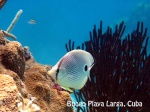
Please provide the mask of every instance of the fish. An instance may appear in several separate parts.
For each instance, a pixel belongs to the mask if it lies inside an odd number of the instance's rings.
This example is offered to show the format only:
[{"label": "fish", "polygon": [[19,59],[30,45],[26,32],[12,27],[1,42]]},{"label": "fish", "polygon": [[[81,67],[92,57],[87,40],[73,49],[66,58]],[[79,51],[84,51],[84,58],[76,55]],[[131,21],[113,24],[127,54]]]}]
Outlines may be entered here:
[{"label": "fish", "polygon": [[27,22],[30,24],[36,24],[36,21],[32,19]]},{"label": "fish", "polygon": [[59,85],[64,89],[70,91],[68,92],[73,92],[75,90],[79,90],[84,87],[89,77],[89,80],[91,80],[90,75],[90,71],[94,64],[94,59],[92,55],[88,52],[83,50],[77,49],[75,49],[65,54],[52,68],[52,69],[47,72],[47,74],[53,78],[55,82]]}]

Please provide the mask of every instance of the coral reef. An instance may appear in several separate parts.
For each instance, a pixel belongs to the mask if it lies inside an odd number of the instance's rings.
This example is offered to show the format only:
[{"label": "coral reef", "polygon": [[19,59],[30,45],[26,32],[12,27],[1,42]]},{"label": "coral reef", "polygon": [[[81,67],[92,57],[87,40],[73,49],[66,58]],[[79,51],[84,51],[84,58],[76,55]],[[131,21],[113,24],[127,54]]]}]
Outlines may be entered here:
[{"label": "coral reef", "polygon": [[[31,97],[31,100],[25,101],[27,100],[24,100],[22,96],[20,96],[22,95],[18,93],[18,97],[21,102],[18,103],[17,106],[20,112],[41,112],[41,111],[40,107],[35,104],[33,104],[33,102],[35,98]],[[25,104],[26,102],[26,106]]]},{"label": "coral reef", "polygon": [[[64,91],[58,91],[52,87],[55,84],[51,77],[47,76],[47,71],[51,69],[51,66],[43,65],[40,64],[36,62],[30,52],[28,47],[24,47],[24,49],[22,46],[19,42],[15,41],[10,41],[5,38],[6,34],[3,30],[0,30],[0,112],[72,112],[74,111],[72,107],[67,107],[67,101],[71,101],[70,95],[68,92]],[[34,99],[33,101],[33,97],[35,97]]]},{"label": "coral reef", "polygon": [[24,56],[26,61],[32,58],[33,58],[33,57],[30,51],[28,46],[25,46],[24,49]]},{"label": "coral reef", "polygon": [[[0,112],[41,112],[36,110],[39,109],[37,110],[40,110],[40,108],[38,108],[37,109],[36,105],[34,104],[28,99],[21,97],[21,94],[20,96],[25,103],[24,106],[25,107],[27,108],[22,109],[22,101],[19,101],[18,94],[20,94],[20,93],[16,85],[16,83],[13,78],[14,77],[9,76],[11,75],[4,74],[0,74],[0,80],[1,78],[0,83]],[[36,109],[32,107],[35,106],[36,108]],[[31,104],[29,105],[28,102],[29,102]],[[16,106],[17,105],[19,106]],[[32,106],[29,106],[32,105]],[[22,111],[23,110],[25,111]]]},{"label": "coral reef", "polygon": [[20,43],[18,42],[10,42],[5,45],[3,45],[0,47],[1,57],[2,60],[1,61],[2,63],[6,68],[11,70],[17,73],[22,80],[23,78],[23,76],[25,68],[25,61],[24,57],[23,48],[22,48]]},{"label": "coral reef", "polygon": [[[3,79],[1,80],[0,81],[1,85],[0,86],[0,94],[5,97],[4,98],[0,96],[0,98],[3,103],[1,107],[0,106],[0,111],[7,111],[3,105],[6,103],[10,103],[10,105],[15,105],[16,107],[17,94],[20,93],[24,99],[25,97],[27,101],[28,100],[29,104],[27,103],[19,103],[18,101],[18,108],[13,106],[14,107],[7,107],[9,111],[16,112],[20,110],[20,111],[27,110],[32,110],[30,109],[26,109],[30,107],[32,108],[36,106],[35,105],[31,105],[31,100],[29,103],[30,96],[32,96],[36,98],[36,100],[32,101],[34,103],[38,106],[40,107],[42,112],[73,112],[73,108],[69,107],[66,106],[67,102],[67,101],[71,101],[69,92],[64,91],[60,91],[61,94],[58,93],[57,90],[52,88],[54,84],[53,80],[47,75],[47,71],[51,69],[51,66],[41,65],[36,62],[33,57],[25,61],[25,56],[24,51],[19,42],[10,42],[10,41],[4,45],[0,44],[0,79]],[[5,102],[4,101],[8,99],[8,95],[13,100]],[[13,94],[8,94],[12,92],[7,92],[8,91],[13,91]],[[16,90],[11,89],[15,86]],[[2,75],[7,74],[5,77]],[[22,106],[25,108],[23,110]],[[5,38],[3,38],[4,40],[5,42]],[[8,79],[10,78],[11,80]],[[4,94],[5,91],[6,93]],[[25,106],[22,105],[27,105]],[[30,111],[33,112],[35,111]]]},{"label": "coral reef", "polygon": [[17,100],[17,96],[18,92],[19,92],[15,83],[15,82],[11,76],[4,74],[0,74],[0,80],[1,78],[0,83],[0,103],[1,101],[0,107],[0,111],[3,112],[9,111],[14,112],[18,112],[17,105],[16,107]]},{"label": "coral reef", "polygon": [[[144,29],[143,24],[138,22],[137,29],[130,34],[128,34],[123,40],[122,38],[123,32],[124,34],[125,28],[123,21],[119,26],[117,25],[114,34],[109,26],[105,33],[102,32],[102,22],[100,22],[100,29],[96,30],[96,26],[94,26],[93,32],[90,32],[90,40],[83,43],[81,47],[80,46],[76,47],[77,49],[81,48],[84,49],[92,54],[95,60],[95,64],[91,71],[91,81],[88,80],[84,88],[78,91],[74,92],[75,97],[78,102],[82,101],[88,103],[88,101],[100,102],[104,102],[106,104],[107,101],[112,102],[123,102],[126,107],[116,106],[112,107],[104,106],[98,106],[98,107],[90,105],[85,107],[79,107],[81,106],[76,107],[78,112],[117,112],[115,111],[122,112],[146,112],[150,111],[149,106],[150,108],[150,57],[147,53],[148,38],[147,33],[147,29],[148,28]],[[138,106],[138,107],[131,106],[130,108],[127,104],[129,100],[134,101],[142,102],[142,107]],[[69,39],[69,43],[65,45],[67,51],[74,49],[74,43]]]},{"label": "coral reef", "polygon": [[27,62],[26,65],[26,70],[24,76],[25,74],[25,84],[27,88],[27,91],[35,97],[36,97],[36,101],[37,105],[38,105],[44,110],[42,111],[51,112],[71,112],[73,111],[72,108],[66,107],[67,101],[71,101],[69,92],[64,91],[60,91],[61,94],[58,93],[56,89],[52,89],[53,84],[54,84],[53,80],[49,77],[47,75],[47,71],[51,69],[52,68],[48,66],[44,66],[39,64],[32,59]]}]

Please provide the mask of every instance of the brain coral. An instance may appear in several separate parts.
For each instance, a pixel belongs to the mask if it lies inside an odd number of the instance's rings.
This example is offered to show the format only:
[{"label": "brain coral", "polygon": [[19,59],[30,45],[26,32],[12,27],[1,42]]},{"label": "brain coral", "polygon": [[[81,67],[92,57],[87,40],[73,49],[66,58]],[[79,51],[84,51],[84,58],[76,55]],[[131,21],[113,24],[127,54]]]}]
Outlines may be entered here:
[{"label": "brain coral", "polygon": [[6,68],[11,70],[17,73],[20,78],[23,79],[23,76],[25,68],[25,62],[23,48],[22,48],[20,43],[19,42],[11,41],[13,42],[9,42],[4,45],[0,45],[1,46],[0,49],[0,55],[1,59],[0,57],[2,63],[5,67]]},{"label": "brain coral", "polygon": [[5,37],[3,32],[2,31],[1,29],[0,31],[0,45],[4,45],[5,43],[5,38],[4,40]]},{"label": "brain coral", "polygon": [[71,107],[67,107],[67,101],[70,101],[70,94],[68,92],[64,91],[60,91],[61,94],[60,95],[56,89],[52,89],[52,85],[54,84],[53,80],[49,77],[47,75],[47,70],[51,68],[50,67],[38,64],[39,63],[34,62],[34,65],[31,60],[29,61],[32,63],[26,62],[26,66],[28,66],[25,71],[25,84],[27,88],[27,91],[35,97],[37,98],[37,102],[36,102],[40,107],[43,111],[44,112],[73,112],[73,109]]}]

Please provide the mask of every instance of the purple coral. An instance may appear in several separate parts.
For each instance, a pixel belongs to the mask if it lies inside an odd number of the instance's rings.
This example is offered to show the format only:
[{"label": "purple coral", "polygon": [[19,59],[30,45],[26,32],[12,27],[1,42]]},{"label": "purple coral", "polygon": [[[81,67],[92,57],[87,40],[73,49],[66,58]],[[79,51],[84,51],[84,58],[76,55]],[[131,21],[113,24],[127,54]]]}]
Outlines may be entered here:
[{"label": "purple coral", "polygon": [[26,61],[32,58],[33,58],[33,57],[30,51],[29,52],[29,48],[30,47],[26,46],[24,48],[24,57]]}]

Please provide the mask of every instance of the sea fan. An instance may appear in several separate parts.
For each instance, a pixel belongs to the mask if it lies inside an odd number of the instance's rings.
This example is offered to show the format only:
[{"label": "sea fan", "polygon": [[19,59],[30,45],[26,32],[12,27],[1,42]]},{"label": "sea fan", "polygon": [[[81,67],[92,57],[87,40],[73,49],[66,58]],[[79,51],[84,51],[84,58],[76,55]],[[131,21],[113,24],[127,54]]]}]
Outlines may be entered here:
[{"label": "sea fan", "polygon": [[[81,47],[76,47],[81,48],[91,53],[95,60],[95,64],[91,71],[91,81],[88,80],[85,86],[81,90],[74,92],[75,97],[78,102],[84,102],[87,104],[86,107],[78,106],[76,108],[78,112],[117,112],[115,111],[122,112],[146,112],[150,111],[149,106],[150,108],[150,57],[147,53],[148,40],[147,31],[147,27],[145,30],[142,23],[138,22],[137,29],[130,34],[128,34],[125,38],[121,39],[125,30],[124,21],[118,26],[117,24],[116,26],[114,34],[109,26],[104,34],[102,28],[102,20],[100,23],[100,27],[97,32],[95,25],[93,31],[94,32],[90,32],[90,40],[83,43]],[[70,39],[69,42],[66,46],[67,51],[74,49],[74,43]],[[100,102],[104,103],[104,106],[102,105],[97,106],[93,105],[88,105],[89,101]],[[118,105],[116,105],[111,107],[107,106],[116,101]],[[128,105],[129,101],[132,101],[132,106]],[[136,106],[137,102],[140,105]],[[105,104],[109,101],[108,105]],[[123,103],[123,106],[120,104]]]}]

